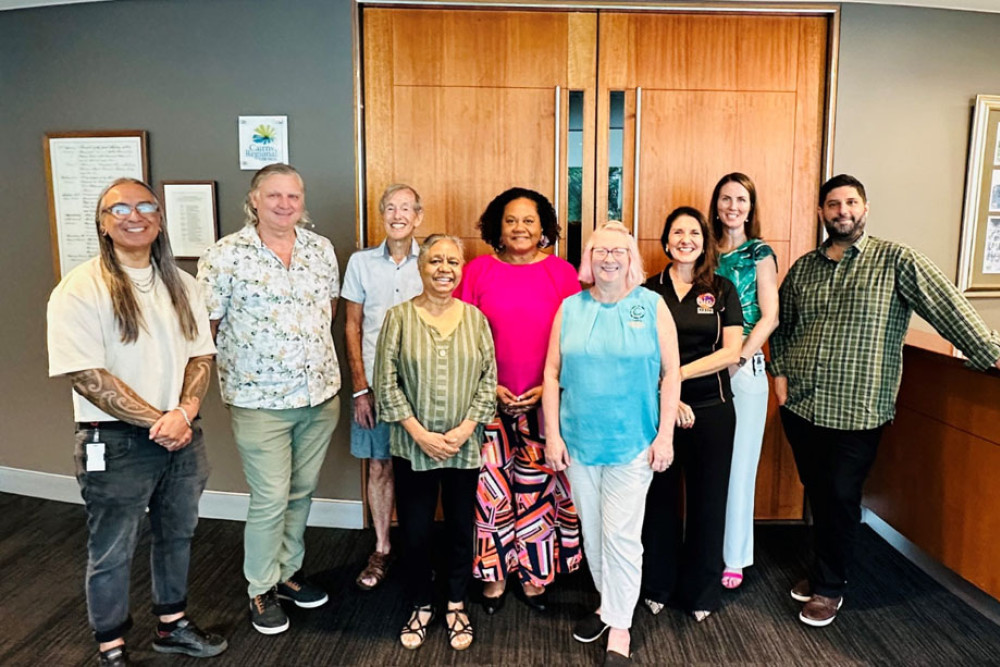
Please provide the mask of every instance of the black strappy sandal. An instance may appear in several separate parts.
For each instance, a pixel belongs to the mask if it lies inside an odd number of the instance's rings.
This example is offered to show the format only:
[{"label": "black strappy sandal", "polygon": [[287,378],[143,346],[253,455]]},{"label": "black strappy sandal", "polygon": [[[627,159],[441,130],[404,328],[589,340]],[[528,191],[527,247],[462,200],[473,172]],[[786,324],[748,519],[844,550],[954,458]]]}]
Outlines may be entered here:
[{"label": "black strappy sandal", "polygon": [[467,613],[464,608],[448,609],[447,614],[454,614],[453,622],[447,624],[449,639],[449,643],[452,649],[459,651],[468,649],[472,642],[473,638],[473,629]]},{"label": "black strappy sandal", "polygon": [[[403,647],[409,650],[414,650],[422,646],[426,638],[428,627],[435,619],[435,611],[433,605],[413,606],[413,608],[410,618],[400,631],[400,640]],[[416,636],[419,640],[416,644],[410,645],[403,638],[410,635]],[[420,618],[420,614],[429,612],[430,616],[426,622],[421,623]]]}]

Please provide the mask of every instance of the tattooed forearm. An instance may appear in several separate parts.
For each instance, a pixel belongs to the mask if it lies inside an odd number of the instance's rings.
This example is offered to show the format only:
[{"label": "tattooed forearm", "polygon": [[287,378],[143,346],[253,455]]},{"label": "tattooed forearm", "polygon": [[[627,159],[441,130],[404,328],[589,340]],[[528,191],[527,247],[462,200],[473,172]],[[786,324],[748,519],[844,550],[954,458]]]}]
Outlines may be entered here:
[{"label": "tattooed forearm", "polygon": [[209,386],[211,374],[212,355],[190,358],[185,368],[183,385],[181,393],[181,403],[197,408],[194,414],[188,416],[193,419],[198,410]]},{"label": "tattooed forearm", "polygon": [[106,413],[122,421],[144,427],[151,427],[163,413],[148,403],[126,384],[105,369],[89,369],[68,374],[73,384],[73,388],[82,396]]}]

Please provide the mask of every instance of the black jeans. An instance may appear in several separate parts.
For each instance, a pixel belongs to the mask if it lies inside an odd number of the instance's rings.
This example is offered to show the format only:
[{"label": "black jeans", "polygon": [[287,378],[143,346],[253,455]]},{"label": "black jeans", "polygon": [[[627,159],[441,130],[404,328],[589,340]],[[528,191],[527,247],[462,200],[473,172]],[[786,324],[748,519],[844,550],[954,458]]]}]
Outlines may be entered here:
[{"label": "black jeans", "polygon": [[447,593],[449,602],[465,602],[473,566],[475,505],[480,468],[461,469],[445,468],[413,472],[410,460],[393,456],[397,515],[406,551],[403,562],[406,573],[406,589],[413,605],[433,604],[432,556],[434,519],[440,490],[445,523],[445,548],[447,552]]},{"label": "black jeans", "polygon": [[[718,405],[694,409],[695,423],[691,429],[674,428],[675,461],[667,470],[654,474],[647,496],[642,538],[644,547],[643,570],[643,595],[661,603],[669,602],[689,611],[714,611],[720,606],[726,508],[736,420],[733,403],[729,401]],[[683,476],[686,521],[681,516],[679,503]]]},{"label": "black jeans", "polygon": [[[76,473],[86,507],[89,536],[86,587],[89,620],[97,642],[108,642],[123,636],[131,625],[129,610],[130,571],[141,522],[148,512],[151,528],[151,566],[153,613],[161,616],[186,610],[187,584],[191,542],[198,520],[198,503],[208,477],[209,469],[200,425],[196,422],[191,443],[181,450],[170,452],[149,439],[148,429],[122,423],[104,424],[96,435],[93,428],[77,429],[75,445]],[[96,441],[105,443],[105,471],[86,471],[85,444]]]},{"label": "black jeans", "polygon": [[814,558],[808,574],[813,593],[837,599],[843,595],[860,525],[862,491],[865,480],[874,462],[883,426],[865,430],[843,430],[820,427],[782,407],[780,413],[783,426],[793,452],[801,481],[812,512]]}]

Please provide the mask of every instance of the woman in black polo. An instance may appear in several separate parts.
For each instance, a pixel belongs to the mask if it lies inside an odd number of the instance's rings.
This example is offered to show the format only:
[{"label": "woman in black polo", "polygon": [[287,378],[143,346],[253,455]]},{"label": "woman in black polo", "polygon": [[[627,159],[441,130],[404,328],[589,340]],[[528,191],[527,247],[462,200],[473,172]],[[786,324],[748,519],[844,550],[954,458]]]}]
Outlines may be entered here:
[{"label": "woman in black polo", "polygon": [[[680,207],[669,214],[660,240],[671,263],[664,271],[648,280],[644,286],[662,295],[676,323],[681,361],[681,396],[674,439],[675,464],[655,475],[648,492],[643,534],[644,557],[643,574],[644,604],[655,616],[669,603],[691,613],[699,623],[719,606],[726,504],[735,426],[735,419],[728,368],[739,361],[742,338],[742,310],[735,288],[729,280],[716,275],[717,257],[714,239],[703,215],[692,207]],[[686,522],[682,518],[678,506],[682,473],[684,478]]]}]

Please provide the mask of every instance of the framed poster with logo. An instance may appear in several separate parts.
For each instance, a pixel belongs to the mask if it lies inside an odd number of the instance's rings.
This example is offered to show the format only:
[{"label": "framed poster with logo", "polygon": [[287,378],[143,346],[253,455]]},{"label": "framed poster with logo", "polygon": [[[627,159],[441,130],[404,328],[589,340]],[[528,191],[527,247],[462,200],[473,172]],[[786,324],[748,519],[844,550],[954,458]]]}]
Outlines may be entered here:
[{"label": "framed poster with logo", "polygon": [[47,185],[54,270],[59,280],[76,266],[100,253],[95,217],[98,196],[109,183],[119,177],[131,177],[148,183],[147,134],[144,130],[48,132],[43,136],[43,147]]},{"label": "framed poster with logo", "polygon": [[274,163],[289,163],[289,158],[287,129],[288,125],[287,116],[240,116],[238,120],[239,152],[240,169],[254,171]]},{"label": "framed poster with logo", "polygon": [[980,95],[976,99],[970,142],[959,264],[958,286],[967,297],[1000,297],[1000,96]]}]

